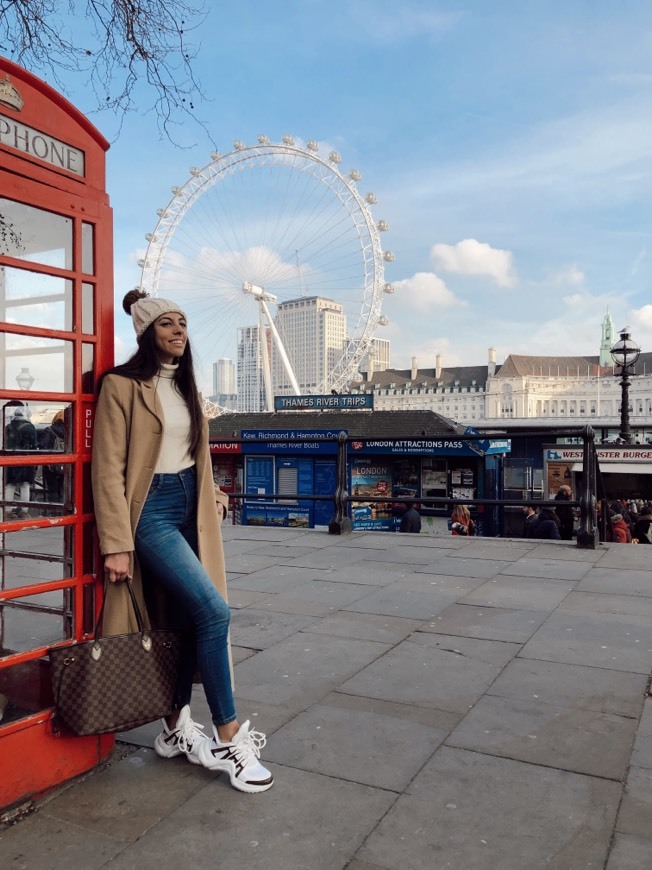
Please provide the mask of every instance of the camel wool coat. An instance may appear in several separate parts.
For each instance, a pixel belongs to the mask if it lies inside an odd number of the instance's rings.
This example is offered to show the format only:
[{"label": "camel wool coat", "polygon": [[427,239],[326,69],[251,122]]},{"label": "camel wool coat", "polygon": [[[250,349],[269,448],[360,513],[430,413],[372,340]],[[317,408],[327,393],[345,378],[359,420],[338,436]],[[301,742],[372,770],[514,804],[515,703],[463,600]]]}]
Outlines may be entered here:
[{"label": "camel wool coat", "polygon": [[[102,555],[121,552],[132,552],[133,564],[132,569],[134,590],[141,609],[145,613],[142,578],[134,551],[135,531],[155,472],[163,435],[164,415],[153,381],[139,381],[111,373],[104,378],[97,404],[94,425],[92,449],[92,483],[96,523]],[[229,497],[214,484],[208,444],[208,425],[205,421],[196,460],[198,494],[197,515],[200,560],[222,596],[227,599],[225,565],[221,531],[216,502],[221,502],[226,509]],[[103,634],[119,634],[136,631],[137,627],[125,583],[111,583],[108,590],[104,618]],[[165,598],[165,591],[159,587],[154,594]],[[145,617],[148,624],[156,621],[150,612],[151,619]],[[165,611],[165,604],[161,604],[160,612]]]}]

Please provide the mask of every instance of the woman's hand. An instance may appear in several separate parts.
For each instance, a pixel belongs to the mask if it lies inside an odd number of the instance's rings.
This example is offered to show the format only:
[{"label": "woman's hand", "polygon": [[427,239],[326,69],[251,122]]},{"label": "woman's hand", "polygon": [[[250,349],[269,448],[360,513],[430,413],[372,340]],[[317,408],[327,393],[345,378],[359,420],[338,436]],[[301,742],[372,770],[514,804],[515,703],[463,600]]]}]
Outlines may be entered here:
[{"label": "woman's hand", "polygon": [[105,575],[110,582],[114,583],[132,579],[130,572],[131,554],[128,552],[107,554],[104,559],[104,569]]}]

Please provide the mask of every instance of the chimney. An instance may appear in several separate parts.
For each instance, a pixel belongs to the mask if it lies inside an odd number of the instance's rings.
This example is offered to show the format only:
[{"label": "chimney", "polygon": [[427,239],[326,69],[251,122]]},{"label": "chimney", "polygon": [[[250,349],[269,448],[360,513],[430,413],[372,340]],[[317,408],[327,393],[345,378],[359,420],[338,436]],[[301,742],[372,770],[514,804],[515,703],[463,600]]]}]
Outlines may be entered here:
[{"label": "chimney", "polygon": [[411,381],[416,381],[417,377],[417,366],[418,362],[416,356],[412,356],[411,375]]},{"label": "chimney", "polygon": [[496,368],[496,352],[495,348],[489,348],[488,353],[488,378],[492,378],[495,374]]},{"label": "chimney", "polygon": [[435,378],[439,380],[441,377],[441,354],[436,354],[435,361]]}]

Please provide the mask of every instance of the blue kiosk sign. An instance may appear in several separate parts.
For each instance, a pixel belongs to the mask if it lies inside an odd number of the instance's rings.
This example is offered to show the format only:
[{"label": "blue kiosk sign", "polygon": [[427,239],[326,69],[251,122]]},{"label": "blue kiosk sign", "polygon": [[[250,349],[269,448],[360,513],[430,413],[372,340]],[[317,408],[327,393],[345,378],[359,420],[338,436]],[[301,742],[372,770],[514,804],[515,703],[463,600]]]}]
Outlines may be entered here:
[{"label": "blue kiosk sign", "polygon": [[511,452],[511,439],[479,439],[475,441],[440,438],[421,438],[415,439],[366,441],[350,441],[352,451],[363,454],[414,455],[465,456],[484,456]]},{"label": "blue kiosk sign", "polygon": [[242,452],[246,454],[273,454],[280,455],[289,453],[294,454],[300,453],[313,454],[338,454],[337,438],[341,430],[242,430],[241,435],[243,441]]}]

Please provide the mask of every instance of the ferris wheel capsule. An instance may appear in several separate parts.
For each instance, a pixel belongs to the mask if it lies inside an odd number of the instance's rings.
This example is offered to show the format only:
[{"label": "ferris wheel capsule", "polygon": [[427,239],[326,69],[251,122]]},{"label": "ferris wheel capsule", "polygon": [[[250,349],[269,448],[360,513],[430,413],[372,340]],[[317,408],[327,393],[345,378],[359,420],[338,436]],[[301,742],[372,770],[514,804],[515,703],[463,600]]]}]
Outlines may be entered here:
[{"label": "ferris wheel capsule", "polygon": [[357,169],[353,169],[349,174],[349,178],[354,181],[356,182],[360,180],[361,180],[361,174]]},{"label": "ferris wheel capsule", "polygon": [[382,315],[378,318],[378,325],[382,326],[386,326],[390,323],[389,319],[386,316]]},{"label": "ferris wheel capsule", "polygon": [[387,222],[383,220],[379,220],[377,223],[377,229],[381,232],[385,232],[389,230],[389,227]]},{"label": "ferris wheel capsule", "polygon": [[212,151],[210,154],[211,160],[215,161],[219,159],[221,155],[219,151]]},{"label": "ferris wheel capsule", "polygon": [[387,282],[389,283],[385,283],[383,287],[383,291],[388,294],[392,294],[395,292],[395,288],[394,284]]},{"label": "ferris wheel capsule", "polygon": [[171,189],[172,194],[176,196],[180,191],[182,189],[178,186],[173,186]]},{"label": "ferris wheel capsule", "polygon": [[270,140],[269,139],[266,135],[262,134],[258,136],[258,143],[261,145],[265,146],[270,144]]},{"label": "ferris wheel capsule", "polygon": [[391,251],[385,251],[383,254],[383,258],[385,262],[394,262],[395,260],[395,254]]},{"label": "ferris wheel capsule", "polygon": [[369,205],[373,205],[377,204],[377,198],[375,194],[371,192],[370,192],[365,195],[365,200]]},{"label": "ferris wheel capsule", "polygon": [[295,145],[295,142],[294,137],[288,134],[284,134],[282,138],[282,143],[290,147]]},{"label": "ferris wheel capsule", "polygon": [[329,155],[329,161],[332,163],[336,164],[340,164],[342,161],[341,155],[336,151],[331,151]]},{"label": "ferris wheel capsule", "polygon": [[312,152],[317,152],[319,147],[317,141],[313,139],[311,139],[307,141],[306,146],[307,149]]},{"label": "ferris wheel capsule", "polygon": [[200,168],[196,167],[191,167],[190,170],[191,175],[195,176],[199,174],[200,174],[201,170]]},{"label": "ferris wheel capsule", "polygon": [[235,140],[233,144],[234,150],[238,151],[242,150],[246,148],[246,144],[241,140]]},{"label": "ferris wheel capsule", "polygon": [[160,208],[156,210],[156,214],[158,217],[162,217],[165,213],[165,209],[161,208]]}]

